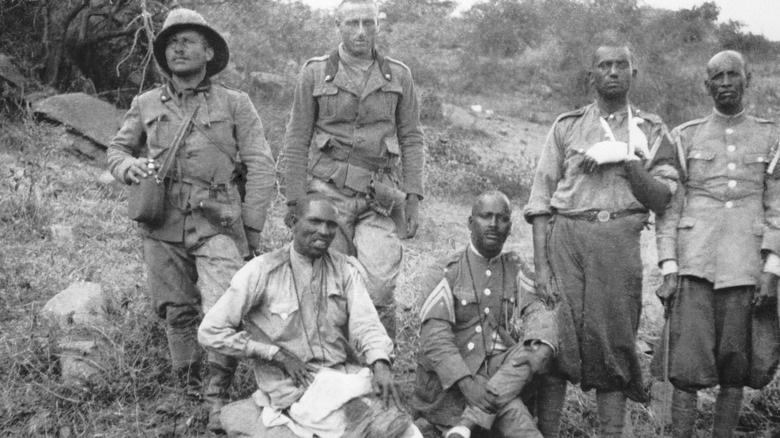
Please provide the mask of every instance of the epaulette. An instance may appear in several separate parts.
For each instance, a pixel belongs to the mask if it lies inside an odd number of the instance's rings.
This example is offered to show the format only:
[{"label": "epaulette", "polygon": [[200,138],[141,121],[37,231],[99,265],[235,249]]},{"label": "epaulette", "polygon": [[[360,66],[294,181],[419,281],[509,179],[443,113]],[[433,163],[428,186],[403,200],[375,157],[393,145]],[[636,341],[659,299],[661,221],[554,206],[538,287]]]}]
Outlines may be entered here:
[{"label": "epaulette", "polygon": [[[324,82],[332,82],[338,72],[340,57],[338,48],[325,57],[327,61],[324,74]],[[386,61],[387,58],[383,56],[374,49],[373,55],[382,76],[386,81],[390,82],[392,79],[392,73],[389,65]]]},{"label": "epaulette", "polygon": [[304,64],[304,66],[316,61],[327,61],[329,56],[330,55],[321,55],[323,56],[319,56],[308,59]]},{"label": "epaulette", "polygon": [[698,119],[694,119],[684,123],[674,128],[674,132],[675,131],[679,132],[689,127],[701,124],[706,122],[708,118],[700,118]]},{"label": "epaulette", "polygon": [[569,112],[567,112],[562,114],[557,117],[554,123],[558,124],[557,123],[564,119],[572,117],[580,117],[585,114],[586,107],[581,107],[577,109]]},{"label": "epaulette", "polygon": [[755,117],[755,121],[758,123],[765,124],[775,124],[775,122],[771,120],[762,118]]},{"label": "epaulette", "polygon": [[383,58],[388,61],[398,65],[405,69],[405,70],[410,71],[410,69],[406,64],[399,60],[392,58],[388,56],[388,57]]},{"label": "epaulette", "polygon": [[217,86],[221,86],[226,89],[234,91],[243,92],[241,89],[234,87],[228,85],[222,81],[219,81],[219,82],[212,84],[212,86],[219,85]]},{"label": "epaulette", "polygon": [[450,266],[457,263],[460,259],[462,255],[462,251],[456,252],[448,255],[441,259],[439,264],[442,268],[444,272],[447,272]]}]

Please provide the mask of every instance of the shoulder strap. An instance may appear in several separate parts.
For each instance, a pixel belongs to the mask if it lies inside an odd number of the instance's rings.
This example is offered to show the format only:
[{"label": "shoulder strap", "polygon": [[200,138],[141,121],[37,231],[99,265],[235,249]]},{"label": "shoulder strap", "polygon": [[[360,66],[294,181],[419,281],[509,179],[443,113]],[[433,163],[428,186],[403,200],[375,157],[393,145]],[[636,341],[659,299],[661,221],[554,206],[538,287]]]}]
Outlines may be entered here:
[{"label": "shoulder strap", "polygon": [[171,168],[179,148],[184,143],[184,139],[189,131],[192,125],[194,117],[200,106],[196,106],[187,116],[179,128],[165,157],[162,165],[156,176],[158,183],[164,180]]},{"label": "shoulder strap", "polygon": [[238,161],[238,151],[236,151],[236,156],[229,152],[225,146],[213,138],[208,131],[198,120],[193,121],[195,127],[212,143],[225,154],[226,154],[235,166]]}]

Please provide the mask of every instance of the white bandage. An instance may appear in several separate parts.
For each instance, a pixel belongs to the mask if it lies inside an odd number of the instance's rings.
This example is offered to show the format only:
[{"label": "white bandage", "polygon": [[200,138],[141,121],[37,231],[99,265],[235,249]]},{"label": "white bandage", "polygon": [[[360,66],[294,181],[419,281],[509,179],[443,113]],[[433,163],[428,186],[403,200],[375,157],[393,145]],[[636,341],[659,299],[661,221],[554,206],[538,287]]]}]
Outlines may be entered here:
[{"label": "white bandage", "polygon": [[676,261],[674,260],[666,260],[661,263],[661,272],[665,277],[665,275],[678,272],[678,265]]},{"label": "white bandage", "polygon": [[603,141],[596,143],[587,150],[584,154],[595,160],[598,164],[617,163],[625,161],[629,155],[628,154],[628,146],[626,142],[612,141]]},{"label": "white bandage", "polygon": [[764,266],[763,272],[770,273],[775,275],[780,276],[780,256],[774,253],[769,253],[766,258]]}]

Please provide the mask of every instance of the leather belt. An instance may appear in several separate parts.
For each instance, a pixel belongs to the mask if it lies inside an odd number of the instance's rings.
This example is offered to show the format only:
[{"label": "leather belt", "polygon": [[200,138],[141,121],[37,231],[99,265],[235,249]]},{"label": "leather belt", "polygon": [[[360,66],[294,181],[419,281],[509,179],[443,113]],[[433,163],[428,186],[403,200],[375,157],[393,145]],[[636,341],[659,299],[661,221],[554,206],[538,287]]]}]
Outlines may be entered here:
[{"label": "leather belt", "polygon": [[391,174],[393,169],[389,164],[389,159],[381,157],[369,157],[360,155],[354,152],[353,146],[343,145],[332,139],[328,141],[327,147],[322,149],[322,153],[337,161],[345,162],[362,168],[371,172],[375,172],[387,174]]},{"label": "leather belt", "polygon": [[612,212],[605,210],[591,210],[575,213],[564,213],[558,212],[558,214],[569,219],[591,221],[605,222],[637,214],[646,214],[648,211],[641,209],[627,209],[614,212]]}]

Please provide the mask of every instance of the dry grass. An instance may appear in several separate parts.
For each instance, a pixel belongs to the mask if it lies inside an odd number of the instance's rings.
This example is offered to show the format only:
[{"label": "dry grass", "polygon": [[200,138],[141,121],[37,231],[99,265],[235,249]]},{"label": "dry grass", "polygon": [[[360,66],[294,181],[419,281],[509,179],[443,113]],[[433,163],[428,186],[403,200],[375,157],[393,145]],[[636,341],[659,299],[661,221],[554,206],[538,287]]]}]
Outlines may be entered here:
[{"label": "dry grass", "polygon": [[[0,175],[0,241],[4,242],[0,257],[0,436],[93,436],[97,437],[170,436],[169,422],[185,423],[187,416],[164,419],[153,413],[158,399],[172,390],[172,380],[162,326],[149,309],[139,240],[131,222],[124,216],[126,196],[122,187],[98,184],[97,177],[102,171],[62,152],[63,130],[26,122],[3,125],[0,136]],[[490,142],[490,135],[440,127],[428,128],[428,144],[446,136],[450,145],[429,161],[429,180],[435,192],[424,201],[422,226],[416,239],[405,242],[405,257],[397,291],[399,327],[396,370],[407,398],[413,383],[417,343],[419,282],[423,269],[435,259],[466,246],[469,237],[465,224],[470,210],[466,200],[478,190],[499,185],[501,175],[465,159],[469,147]],[[60,381],[59,341],[75,333],[62,332],[37,316],[42,306],[52,296],[79,279],[99,283],[107,295],[108,320],[105,325],[83,328],[81,334],[98,340],[101,376],[87,387],[67,386]],[[770,437],[780,418],[780,384],[777,380],[762,392],[751,392],[744,405],[741,425],[750,437]],[[593,437],[596,431],[594,396],[570,387],[564,418],[564,436]],[[530,228],[520,217],[521,201],[515,203],[514,231],[506,248],[517,251],[530,263],[532,254]],[[282,223],[283,204],[277,201],[272,209],[265,232],[266,249],[278,248],[291,236]],[[642,242],[646,257],[646,315],[654,315],[654,298],[649,294],[659,281],[653,260],[651,234]],[[643,406],[631,404],[631,414],[637,438],[657,436],[650,411]],[[246,397],[253,391],[254,383],[248,367],[243,363],[233,389],[236,397]],[[702,395],[700,427],[704,431],[711,422],[713,399],[711,391]],[[642,321],[642,330],[651,334],[658,330],[658,321],[651,318]],[[197,417],[187,432],[190,437],[206,434]],[[53,231],[58,226],[70,227],[73,239],[61,239]],[[524,180],[518,180],[514,197],[522,199]],[[475,186],[465,178],[481,178],[483,186]]]}]

